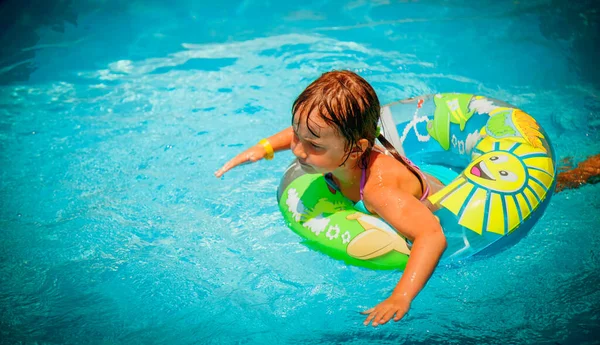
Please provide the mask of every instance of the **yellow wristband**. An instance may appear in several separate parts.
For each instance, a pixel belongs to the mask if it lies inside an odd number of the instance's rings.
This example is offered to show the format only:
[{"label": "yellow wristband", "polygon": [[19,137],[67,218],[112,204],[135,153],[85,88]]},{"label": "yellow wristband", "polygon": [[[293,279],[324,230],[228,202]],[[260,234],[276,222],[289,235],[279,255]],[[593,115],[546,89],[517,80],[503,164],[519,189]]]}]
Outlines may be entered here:
[{"label": "yellow wristband", "polygon": [[263,146],[266,152],[266,154],[265,159],[269,160],[273,159],[274,155],[274,151],[272,146],[268,140],[267,139],[263,139],[259,141],[259,144]]}]

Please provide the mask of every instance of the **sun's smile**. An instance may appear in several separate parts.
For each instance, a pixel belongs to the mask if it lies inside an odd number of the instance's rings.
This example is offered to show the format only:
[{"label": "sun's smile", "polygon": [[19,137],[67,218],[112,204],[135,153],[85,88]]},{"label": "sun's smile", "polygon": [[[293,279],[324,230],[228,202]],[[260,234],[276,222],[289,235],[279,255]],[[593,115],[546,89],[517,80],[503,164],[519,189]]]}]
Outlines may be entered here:
[{"label": "sun's smile", "polygon": [[475,176],[485,179],[495,181],[492,174],[487,167],[484,161],[480,161],[480,162],[476,164],[471,168],[470,173]]}]

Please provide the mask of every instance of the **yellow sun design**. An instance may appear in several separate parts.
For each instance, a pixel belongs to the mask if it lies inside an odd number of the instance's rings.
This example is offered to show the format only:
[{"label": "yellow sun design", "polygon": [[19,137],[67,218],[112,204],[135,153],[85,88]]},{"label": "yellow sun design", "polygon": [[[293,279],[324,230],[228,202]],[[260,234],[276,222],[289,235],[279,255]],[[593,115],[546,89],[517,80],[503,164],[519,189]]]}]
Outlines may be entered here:
[{"label": "yellow sun design", "polygon": [[481,152],[486,152],[472,161],[459,177],[439,192],[428,198],[432,203],[441,205],[456,215],[459,219],[459,224],[481,235],[485,231],[503,235],[511,232],[526,219],[545,197],[555,178],[553,162],[544,148],[537,148],[527,144],[506,140],[496,141],[488,136],[478,144],[476,149]]}]

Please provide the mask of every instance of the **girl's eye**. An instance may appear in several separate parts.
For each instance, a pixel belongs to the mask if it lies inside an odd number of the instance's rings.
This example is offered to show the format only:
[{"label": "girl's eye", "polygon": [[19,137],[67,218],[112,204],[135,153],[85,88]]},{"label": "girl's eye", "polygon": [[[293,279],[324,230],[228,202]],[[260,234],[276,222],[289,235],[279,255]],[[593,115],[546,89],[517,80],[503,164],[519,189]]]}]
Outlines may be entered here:
[{"label": "girl's eye", "polygon": [[310,143],[311,147],[312,147],[316,149],[320,149],[321,147],[313,143]]}]

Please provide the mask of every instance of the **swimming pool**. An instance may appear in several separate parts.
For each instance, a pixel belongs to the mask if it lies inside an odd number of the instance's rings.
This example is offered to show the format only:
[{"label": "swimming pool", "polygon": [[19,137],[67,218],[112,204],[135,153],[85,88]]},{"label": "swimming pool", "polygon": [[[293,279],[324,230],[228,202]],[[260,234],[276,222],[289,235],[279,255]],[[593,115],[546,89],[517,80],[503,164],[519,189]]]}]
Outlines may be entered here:
[{"label": "swimming pool", "polygon": [[600,295],[599,184],[554,195],[545,215],[522,241],[500,254],[450,267],[439,267],[403,321],[376,328],[363,327],[360,312],[388,295],[401,274],[350,267],[306,248],[284,224],[274,197],[278,182],[292,155],[279,153],[274,161],[245,166],[215,180],[212,173],[236,152],[290,123],[290,106],[296,95],[324,70],[347,68],[358,72],[374,85],[382,103],[421,94],[452,91],[483,94],[510,102],[534,115],[552,137],[558,158],[574,157],[575,162],[600,151],[600,80],[594,62],[598,60],[598,13],[591,1],[463,2],[319,1],[304,5],[251,0],[205,4],[185,0],[174,5],[160,1],[60,2],[47,8],[41,0],[16,9],[2,3],[5,25],[0,66],[0,190],[2,195],[0,211],[0,337],[2,343],[228,344],[232,343],[371,344],[592,343],[599,333]]}]

